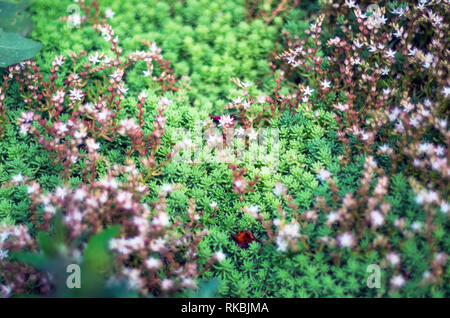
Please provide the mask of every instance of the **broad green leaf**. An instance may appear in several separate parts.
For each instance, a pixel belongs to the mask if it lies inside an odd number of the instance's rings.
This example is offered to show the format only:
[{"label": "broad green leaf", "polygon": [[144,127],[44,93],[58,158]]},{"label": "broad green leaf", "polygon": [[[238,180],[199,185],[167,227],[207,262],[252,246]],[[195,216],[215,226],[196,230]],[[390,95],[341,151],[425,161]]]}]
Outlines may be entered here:
[{"label": "broad green leaf", "polygon": [[44,254],[40,254],[28,252],[17,252],[12,254],[12,257],[16,259],[21,262],[31,265],[40,270],[48,269],[49,261],[49,260]]},{"label": "broad green leaf", "polygon": [[61,212],[57,212],[54,217],[53,223],[55,235],[55,240],[60,243],[64,245],[65,241],[67,234],[66,227],[64,222],[62,213]]},{"label": "broad green leaf", "polygon": [[59,256],[58,243],[50,235],[44,232],[39,232],[37,236],[37,239],[40,245],[42,250],[46,256],[50,258]]},{"label": "broad green leaf", "polygon": [[220,281],[217,279],[213,279],[208,281],[204,281],[199,284],[199,288],[196,292],[192,291],[189,293],[189,297],[196,298],[216,298],[218,294],[219,284],[220,286]]},{"label": "broad green leaf", "polygon": [[31,6],[35,1],[36,0],[2,0],[1,2],[0,0],[0,4],[10,5],[15,6],[21,10],[25,10]]},{"label": "broad green leaf", "polygon": [[33,57],[39,52],[42,47],[41,43],[25,38],[15,33],[5,32],[0,35],[0,67],[4,68],[5,67],[15,64]]},{"label": "broad green leaf", "polygon": [[112,265],[112,254],[110,250],[108,245],[110,240],[119,234],[119,226],[113,226],[93,236],[89,241],[84,252],[83,259],[83,265],[84,265],[98,273],[104,273],[110,270]]},{"label": "broad green leaf", "polygon": [[6,32],[12,32],[17,33],[23,36],[27,36],[31,31],[33,27],[33,23],[29,14],[25,10],[29,7],[30,3],[28,2],[12,3],[8,2],[0,1],[0,25],[4,30]]}]

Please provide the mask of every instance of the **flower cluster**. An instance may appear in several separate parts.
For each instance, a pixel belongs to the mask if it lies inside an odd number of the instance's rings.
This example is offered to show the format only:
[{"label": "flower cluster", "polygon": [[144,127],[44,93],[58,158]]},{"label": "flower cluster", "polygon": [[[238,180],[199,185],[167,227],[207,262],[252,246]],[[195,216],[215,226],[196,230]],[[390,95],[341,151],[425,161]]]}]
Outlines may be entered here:
[{"label": "flower cluster", "polygon": [[[21,135],[33,135],[41,146],[48,151],[54,165],[62,165],[61,175],[64,182],[48,193],[42,184],[19,175],[13,177],[12,181],[3,186],[26,184],[30,201],[31,219],[36,229],[49,232],[56,215],[61,214],[68,234],[66,241],[71,255],[82,255],[85,247],[81,242],[112,225],[119,225],[120,237],[112,239],[109,244],[111,252],[115,254],[115,268],[110,284],[125,279],[130,289],[138,291],[142,295],[173,295],[183,289],[196,289],[196,278],[222,257],[211,257],[202,270],[197,261],[198,244],[207,233],[199,222],[202,212],[197,212],[193,199],[189,204],[187,225],[180,219],[169,215],[166,199],[169,194],[181,188],[177,185],[163,185],[158,194],[157,201],[150,204],[144,203],[149,192],[148,182],[150,178],[160,174],[162,169],[186,143],[175,145],[164,162],[159,163],[157,157],[165,130],[166,117],[163,112],[172,103],[167,97],[161,97],[151,130],[146,128],[145,110],[148,94],[145,90],[139,94],[134,117],[122,119],[118,117],[128,91],[125,80],[128,69],[139,61],[145,61],[149,72],[146,76],[162,86],[162,91],[176,90],[173,75],[168,62],[163,60],[160,49],[154,43],[144,42],[149,51],[136,51],[124,57],[118,38],[111,26],[100,19],[99,8],[96,0],[89,6],[79,1],[86,14],[81,18],[81,22],[94,23],[94,27],[110,45],[111,55],[100,52],[88,53],[84,51],[54,58],[48,77],[33,61],[26,61],[6,69],[5,84],[0,90],[0,115],[6,114],[4,90],[9,80],[14,79],[23,95],[25,105],[32,110],[22,113],[17,122]],[[9,258],[10,253],[26,250],[38,252],[40,247],[37,239],[29,233],[27,227],[20,225],[15,227],[7,226],[0,227],[0,266],[1,296],[24,295],[32,285],[40,286],[38,292],[44,296],[52,293],[55,282],[51,274]],[[124,165],[110,163],[102,153],[102,149],[121,135],[125,135],[131,140]],[[75,187],[68,180],[75,175],[82,176],[81,183]],[[145,169],[138,168],[135,163],[135,153],[139,154],[139,160]],[[152,73],[155,64],[159,66],[157,75]],[[105,168],[99,174],[99,163]],[[111,18],[114,14],[109,11],[105,14]],[[102,83],[99,77],[106,78]]]},{"label": "flower cluster", "polygon": [[243,195],[249,192],[254,191],[254,187],[255,185],[259,180],[259,176],[257,175],[251,180],[247,181],[245,177],[246,172],[246,168],[239,168],[239,166],[231,163],[230,162],[228,166],[232,173],[232,177],[233,181],[232,183],[233,187],[233,191],[239,195],[240,196],[240,200],[243,201]]},{"label": "flower cluster", "polygon": [[287,13],[299,5],[300,0],[291,0],[271,1],[269,4],[269,8],[265,2],[259,0],[253,1],[246,0],[245,3],[247,18],[247,20],[258,18],[264,19],[266,24],[271,23],[275,18],[280,16],[284,13]]},{"label": "flower cluster", "polygon": [[[390,284],[393,289],[402,288],[408,280],[408,265],[402,264],[400,244],[392,242],[390,236],[400,231],[406,240],[417,235],[425,235],[431,253],[428,262],[430,270],[425,273],[424,281],[440,283],[441,266],[435,271],[434,255],[440,255],[445,247],[432,234],[441,215],[448,215],[449,177],[448,149],[450,138],[448,127],[449,84],[447,24],[445,18],[448,12],[448,2],[420,0],[416,3],[381,3],[374,5],[367,1],[324,2],[321,11],[307,29],[304,37],[285,35],[287,47],[277,58],[285,63],[282,67],[288,80],[301,81],[291,95],[298,101],[297,106],[288,108],[292,112],[317,110],[324,108],[331,111],[338,126],[337,137],[344,150],[340,158],[341,169],[351,166],[358,156],[366,157],[356,191],[342,191],[339,178],[324,168],[316,169],[318,179],[331,190],[328,197],[317,197],[315,207],[302,213],[302,219],[315,224],[324,223],[332,229],[333,235],[315,237],[316,241],[332,250],[349,248],[364,253],[369,249],[376,249],[386,256],[386,263],[394,267]],[[408,185],[416,194],[416,202],[422,209],[423,223],[411,220],[411,227],[406,227],[404,217],[395,217],[388,197],[393,195],[393,180],[399,173],[408,176]],[[278,222],[282,227],[277,238],[278,249],[285,250],[290,239],[298,240],[298,224]],[[245,94],[228,107],[241,109],[241,118],[257,118],[261,111],[246,117],[244,111],[255,103]],[[371,243],[363,248],[359,244],[369,236]],[[285,190],[280,184],[273,192],[282,194]],[[281,102],[276,106],[279,110],[286,109]]]},{"label": "flower cluster", "polygon": [[[67,246],[73,246],[82,237],[90,236],[102,231],[107,226],[116,224],[120,225],[120,237],[112,239],[109,243],[110,248],[116,255],[116,266],[113,280],[126,279],[130,289],[136,290],[143,294],[172,294],[184,288],[196,288],[196,277],[201,273],[196,261],[198,245],[202,238],[207,233],[198,222],[202,213],[197,211],[192,200],[187,214],[190,220],[186,225],[179,219],[171,219],[167,210],[166,197],[181,187],[177,185],[164,185],[159,191],[157,201],[149,205],[142,202],[149,188],[141,182],[142,176],[133,163],[123,166],[114,166],[99,180],[72,188],[68,185],[59,186],[52,192],[44,192],[39,182],[23,180],[27,185],[31,201],[31,207],[36,225],[40,230],[48,231],[56,213],[61,213],[68,232]],[[20,294],[29,282],[18,280],[26,275],[34,275],[36,281],[45,280],[45,291],[40,291],[45,294],[50,293],[52,280],[44,273],[38,273],[31,267],[6,260],[8,251],[19,251],[25,248],[35,250],[39,244],[28,234],[28,229],[22,225],[18,227],[4,227],[0,229],[0,249],[6,261],[1,263],[3,276],[13,293]],[[82,254],[84,247],[77,247],[71,254]],[[207,266],[211,266],[215,261],[212,257]]]},{"label": "flower cluster", "polygon": [[[4,127],[6,123],[6,113],[5,98],[6,98],[2,87],[0,87],[0,138],[3,133]],[[6,83],[7,78],[5,78],[4,80]]]},{"label": "flower cluster", "polygon": [[[421,0],[392,2],[363,0],[328,1],[245,1],[229,16],[238,21],[236,29],[218,37],[209,32],[208,18],[215,17],[210,29],[220,29],[229,19],[225,1],[219,1],[195,27],[178,25],[199,16],[194,4],[157,2],[157,10],[142,13],[142,21],[158,20],[158,28],[164,29],[164,55],[174,61],[176,71],[185,75],[179,80],[157,44],[139,36],[112,26],[115,14],[111,9],[101,10],[98,1],[77,0],[83,15],[68,18],[77,26],[91,25],[99,40],[109,48],[54,56],[47,71],[34,61],[26,61],[3,70],[0,91],[0,137],[29,146],[49,157],[54,166],[48,174],[35,173],[35,163],[19,166],[1,185],[0,209],[14,210],[19,199],[23,218],[14,225],[0,224],[0,296],[7,297],[33,293],[52,296],[59,287],[57,274],[24,261],[30,255],[62,254],[72,262],[83,266],[89,261],[90,241],[112,229],[117,230],[104,247],[108,255],[107,286],[125,286],[142,296],[179,296],[197,287],[198,280],[223,277],[222,295],[293,296],[326,295],[395,295],[448,295],[448,244],[446,239],[449,217],[449,98],[448,1]],[[367,261],[383,268],[383,288],[375,290],[360,283]],[[264,34],[278,34],[279,44],[268,41]],[[179,128],[183,128],[182,142],[174,143]],[[54,233],[58,238],[56,248],[48,242]],[[231,84],[230,103],[222,101]],[[274,138],[266,144],[262,131]],[[248,29],[252,41],[242,41]],[[159,32],[150,36],[160,43]],[[196,146],[205,139],[206,149]],[[137,50],[129,44],[141,41]],[[18,118],[9,126],[8,118]],[[20,153],[13,147],[9,154]]]}]

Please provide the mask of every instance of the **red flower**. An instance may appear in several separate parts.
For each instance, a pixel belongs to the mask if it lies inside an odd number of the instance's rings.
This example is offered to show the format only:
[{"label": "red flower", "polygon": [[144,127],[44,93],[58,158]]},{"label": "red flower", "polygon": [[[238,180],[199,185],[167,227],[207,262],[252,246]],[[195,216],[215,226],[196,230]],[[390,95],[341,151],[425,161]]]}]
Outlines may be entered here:
[{"label": "red flower", "polygon": [[254,241],[260,242],[253,234],[247,231],[240,231],[234,235],[232,233],[231,236],[232,238],[240,248],[248,248],[250,243]]}]

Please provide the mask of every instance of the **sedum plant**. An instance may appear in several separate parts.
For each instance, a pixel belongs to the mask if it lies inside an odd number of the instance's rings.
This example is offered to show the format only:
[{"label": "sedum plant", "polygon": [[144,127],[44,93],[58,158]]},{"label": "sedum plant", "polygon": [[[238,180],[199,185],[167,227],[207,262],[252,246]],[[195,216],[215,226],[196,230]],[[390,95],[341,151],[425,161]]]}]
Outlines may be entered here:
[{"label": "sedum plant", "polygon": [[[369,1],[200,1],[76,1],[82,11],[79,28],[69,29],[60,15],[71,2],[40,0],[31,8],[36,24],[31,35],[45,43],[39,56],[3,70],[0,98],[3,138],[0,147],[0,244],[0,288],[3,296],[11,297],[27,294],[78,296],[87,295],[132,296],[319,297],[448,297],[448,262],[448,78],[447,2],[438,1]],[[229,131],[242,139],[241,149],[248,150],[263,130],[278,131],[277,167],[273,169],[271,154],[257,162],[233,160],[233,152],[225,147]],[[91,274],[95,283],[79,293],[64,294],[59,271],[73,261]],[[187,156],[197,149],[195,135],[199,126],[208,155],[215,156],[222,160]],[[380,286],[373,288],[367,283],[373,264],[381,268]],[[92,261],[92,250],[98,251],[106,261]],[[55,23],[42,23],[44,16]]]}]

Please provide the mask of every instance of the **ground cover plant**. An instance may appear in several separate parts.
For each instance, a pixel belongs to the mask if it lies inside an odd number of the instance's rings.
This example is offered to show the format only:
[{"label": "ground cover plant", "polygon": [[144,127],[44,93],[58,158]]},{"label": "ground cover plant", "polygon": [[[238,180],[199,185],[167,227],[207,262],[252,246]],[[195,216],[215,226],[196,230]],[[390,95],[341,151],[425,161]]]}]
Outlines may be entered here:
[{"label": "ground cover plant", "polygon": [[[188,0],[184,1],[90,0],[64,1],[36,0],[26,9],[34,24],[29,39],[43,44],[37,56],[0,69],[0,296],[45,296],[188,297],[201,295],[227,297],[449,297],[449,163],[449,96],[448,1],[230,1]],[[77,266],[88,279],[78,288],[67,287],[67,266]]]}]

